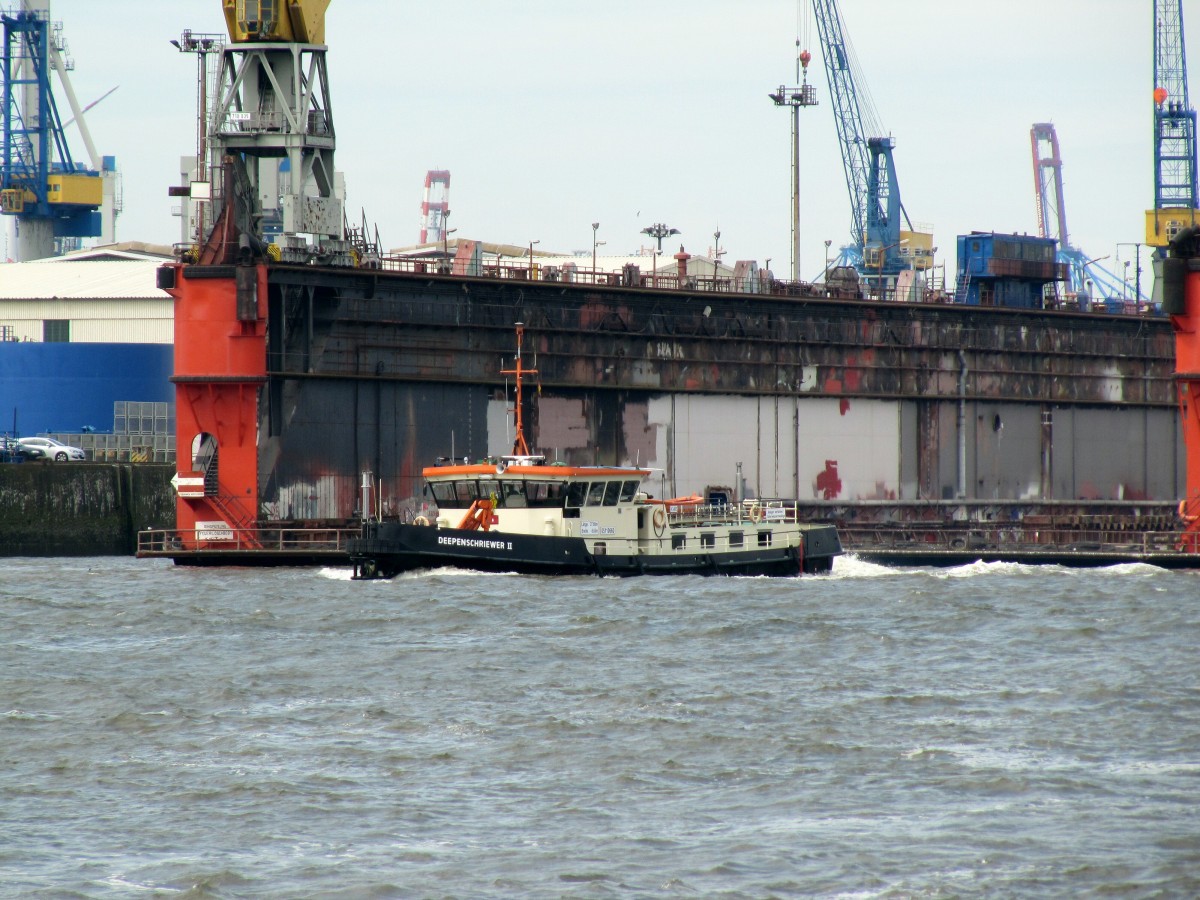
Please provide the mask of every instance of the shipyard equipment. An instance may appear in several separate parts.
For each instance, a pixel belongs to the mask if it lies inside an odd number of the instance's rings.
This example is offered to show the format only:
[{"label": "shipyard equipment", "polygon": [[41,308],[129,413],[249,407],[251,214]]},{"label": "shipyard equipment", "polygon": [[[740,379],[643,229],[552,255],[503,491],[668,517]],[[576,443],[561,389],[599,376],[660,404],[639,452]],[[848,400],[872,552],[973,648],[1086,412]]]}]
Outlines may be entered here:
[{"label": "shipyard equipment", "polygon": [[791,279],[797,283],[800,279],[800,231],[799,168],[800,164],[799,125],[799,109],[817,105],[814,87],[807,82],[807,69],[812,56],[807,49],[800,49],[802,43],[797,39],[796,80],[798,84],[794,87],[781,86],[769,96],[776,106],[790,108],[792,112],[791,219]]},{"label": "shipyard equipment", "polygon": [[426,174],[422,207],[422,222],[420,234],[420,243],[436,243],[445,239],[447,226],[447,219],[450,213],[448,199],[450,183],[450,172],[446,170],[429,170]]},{"label": "shipyard equipment", "polygon": [[[1091,258],[1082,250],[1070,244],[1063,187],[1062,158],[1055,128],[1052,123],[1035,123],[1030,129],[1039,237],[1056,240],[1057,244],[1056,261],[1067,267],[1068,287],[1068,298],[1078,303],[1081,308],[1087,308],[1097,291],[1104,300],[1119,303],[1126,299],[1128,287],[1122,279],[1099,264],[1097,259]],[[1138,301],[1143,300],[1138,289],[1133,298]]]},{"label": "shipyard equipment", "polygon": [[[218,219],[198,253],[184,247],[157,271],[157,284],[174,298],[177,528],[147,536],[139,552],[199,565],[345,560],[345,528],[358,528],[370,494],[376,519],[415,520],[430,511],[421,489],[421,461],[442,455],[487,458],[512,446],[504,412],[510,403],[494,361],[510,351],[513,321],[538,323],[537,365],[544,386],[531,425],[536,440],[567,465],[661,465],[661,497],[719,489],[746,458],[756,496],[810,496],[825,516],[905,526],[885,529],[921,547],[945,537],[946,522],[1036,522],[1029,530],[1046,542],[1065,543],[1050,527],[1063,510],[1106,511],[1131,492],[1173,509],[1178,502],[1175,389],[1165,320],[986,307],[985,277],[1012,275],[1019,248],[991,240],[978,285],[980,306],[934,304],[921,308],[861,300],[852,269],[829,279],[847,290],[846,300],[807,286],[689,271],[684,251],[647,286],[632,266],[618,278],[574,267],[539,267],[529,258],[483,265],[462,246],[452,267],[429,264],[438,254],[364,259],[355,267],[334,268],[332,254],[308,253],[303,266],[263,245],[254,216],[265,208],[248,183],[260,163],[299,149],[314,171],[333,160],[327,99],[303,117],[271,107],[280,91],[262,87],[264,64],[290,65],[298,45],[261,24],[283,6],[237,8],[226,69],[244,52],[275,54],[246,63],[245,79],[225,87],[226,104],[211,131],[226,189]],[[290,70],[320,95],[324,69],[315,61]],[[1112,434],[1129,434],[1128,453],[1112,453]],[[332,207],[317,183],[301,196]],[[962,551],[979,547],[972,533],[959,538]],[[656,223],[651,238],[668,237],[673,229]],[[921,520],[933,531],[908,529]]]},{"label": "shipyard equipment", "polygon": [[881,284],[906,269],[928,267],[932,254],[932,234],[914,229],[902,202],[893,153],[895,142],[891,136],[883,136],[875,111],[857,82],[861,77],[835,0],[813,0],[829,85],[852,212],[852,245],[843,248],[840,262],[850,263],[871,283]]},{"label": "shipyard equipment", "polygon": [[219,247],[241,246],[252,251],[263,248],[264,223],[278,217],[281,233],[272,255],[289,262],[308,262],[316,258],[331,264],[348,264],[351,257],[344,239],[343,205],[337,195],[334,162],[335,139],[324,45],[324,16],[330,0],[223,0],[230,41],[223,49],[218,96],[209,125],[209,146],[215,221],[207,252],[215,258],[223,252]]},{"label": "shipyard equipment", "polygon": [[[49,257],[83,238],[101,236],[113,240],[114,220],[119,204],[115,188],[116,167],[112,157],[98,158],[66,73],[73,66],[66,54],[60,25],[51,23],[47,4],[26,3],[21,10],[1,15],[4,33],[3,68],[0,78],[3,83],[3,157],[0,161],[0,213],[17,219],[16,259],[22,260]],[[51,84],[51,72],[56,71],[91,159],[91,168],[73,158]]]},{"label": "shipyard equipment", "polygon": [[1188,98],[1186,56],[1184,40],[1183,0],[1154,0],[1154,87],[1153,94],[1155,207],[1146,213],[1146,244],[1158,248],[1157,257],[1165,256],[1167,245],[1185,228],[1200,223],[1200,196],[1197,179],[1196,113]]}]

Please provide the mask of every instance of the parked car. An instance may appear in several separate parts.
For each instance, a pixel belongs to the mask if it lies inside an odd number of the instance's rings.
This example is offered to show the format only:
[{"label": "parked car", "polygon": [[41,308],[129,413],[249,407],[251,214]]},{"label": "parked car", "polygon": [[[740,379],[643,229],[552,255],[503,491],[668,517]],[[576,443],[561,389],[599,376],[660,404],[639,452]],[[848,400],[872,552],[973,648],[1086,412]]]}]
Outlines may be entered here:
[{"label": "parked car", "polygon": [[[4,435],[0,435],[0,462],[22,462],[29,458],[33,458],[25,448],[21,447],[17,439],[8,437]],[[34,451],[40,454],[41,451]]]},{"label": "parked car", "polygon": [[[26,451],[30,458],[45,458],[58,462],[86,460],[86,454],[82,449],[67,445],[51,438],[41,437],[28,437],[19,439],[19,446]],[[29,454],[30,450],[40,451],[40,455]]]}]

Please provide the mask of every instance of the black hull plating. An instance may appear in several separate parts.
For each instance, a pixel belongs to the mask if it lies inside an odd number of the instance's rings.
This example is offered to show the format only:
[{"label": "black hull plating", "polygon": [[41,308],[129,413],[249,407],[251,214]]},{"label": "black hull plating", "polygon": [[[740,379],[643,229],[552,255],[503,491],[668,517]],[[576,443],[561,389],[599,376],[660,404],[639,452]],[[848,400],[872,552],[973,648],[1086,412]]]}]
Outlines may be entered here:
[{"label": "black hull plating", "polygon": [[1091,568],[1140,563],[1167,569],[1200,569],[1200,555],[1193,553],[1160,551],[1148,552],[1119,548],[1088,550],[1066,548],[1058,549],[1030,549],[1008,548],[1004,550],[918,550],[872,549],[864,547],[847,551],[860,560],[893,567],[952,567],[977,563],[1011,563],[1027,565],[1055,565],[1072,568]]},{"label": "black hull plating", "polygon": [[[356,579],[389,578],[406,571],[443,567],[467,568],[480,571],[543,575],[583,575],[616,576],[693,574],[786,577],[830,571],[839,546],[835,538],[832,553],[806,556],[793,547],[749,549],[740,552],[618,555],[614,554],[592,555],[581,538],[485,532],[388,523],[367,525],[361,538],[349,541],[348,547]],[[804,541],[829,548],[829,540],[810,541],[807,533]]]}]

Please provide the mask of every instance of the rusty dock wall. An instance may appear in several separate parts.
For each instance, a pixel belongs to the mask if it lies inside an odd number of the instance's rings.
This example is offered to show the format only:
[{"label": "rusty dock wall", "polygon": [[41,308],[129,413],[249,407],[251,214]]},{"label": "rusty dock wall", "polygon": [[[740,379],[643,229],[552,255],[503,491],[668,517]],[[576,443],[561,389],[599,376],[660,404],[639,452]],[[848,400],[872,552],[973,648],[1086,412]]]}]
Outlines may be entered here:
[{"label": "rusty dock wall", "polygon": [[538,446],[565,462],[636,463],[662,469],[663,492],[679,493],[732,482],[737,463],[755,493],[822,500],[1168,500],[1178,495],[1182,474],[1171,330],[1165,318],[737,293],[718,290],[651,289],[530,280],[276,266],[268,269],[268,378],[260,399],[260,502],[266,518],[329,520],[352,515],[360,471],[372,471],[397,501],[420,494],[420,468],[439,455],[479,457],[506,452],[506,410],[512,399],[500,371],[513,356],[513,324],[525,322],[527,363],[538,368],[539,396],[526,412]]},{"label": "rusty dock wall", "polygon": [[269,366],[277,375],[373,378],[503,384],[495,360],[512,354],[514,321],[523,321],[537,347],[543,385],[559,387],[715,393],[908,398],[963,396],[970,400],[1174,407],[1173,336],[1166,318],[730,293],[650,290],[511,280],[273,268],[272,321],[286,321],[289,327],[274,333]]}]

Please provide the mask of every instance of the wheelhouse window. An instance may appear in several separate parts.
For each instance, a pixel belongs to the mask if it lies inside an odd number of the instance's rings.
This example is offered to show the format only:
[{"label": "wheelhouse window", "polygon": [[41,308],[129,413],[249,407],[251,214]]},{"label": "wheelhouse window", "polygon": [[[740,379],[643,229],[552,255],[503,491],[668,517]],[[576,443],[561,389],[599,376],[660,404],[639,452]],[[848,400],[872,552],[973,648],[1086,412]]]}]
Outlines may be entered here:
[{"label": "wheelhouse window", "polygon": [[579,507],[583,506],[587,496],[589,486],[587,482],[571,482],[568,487],[565,506],[570,507]]},{"label": "wheelhouse window", "polygon": [[640,482],[637,480],[627,480],[622,483],[620,495],[620,502],[627,503],[632,501],[636,493]]},{"label": "wheelhouse window", "polygon": [[429,482],[429,490],[438,506],[454,506],[456,499],[455,484],[453,482],[437,481],[439,482]]},{"label": "wheelhouse window", "polygon": [[599,506],[603,505],[606,482],[592,482],[588,494],[586,506]]},{"label": "wheelhouse window", "polygon": [[467,480],[454,482],[455,494],[455,502],[468,507],[478,496],[475,482]]},{"label": "wheelhouse window", "polygon": [[607,482],[604,493],[603,506],[616,506],[619,498],[621,487],[621,482],[615,481]]},{"label": "wheelhouse window", "polygon": [[564,482],[548,481],[529,481],[525,483],[526,500],[529,507],[538,508],[558,508],[563,506],[567,491],[567,486]]},{"label": "wheelhouse window", "polygon": [[525,483],[519,480],[506,480],[500,482],[501,492],[500,504],[508,508],[522,508],[527,506]]}]

